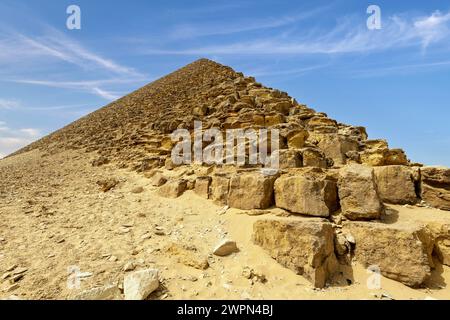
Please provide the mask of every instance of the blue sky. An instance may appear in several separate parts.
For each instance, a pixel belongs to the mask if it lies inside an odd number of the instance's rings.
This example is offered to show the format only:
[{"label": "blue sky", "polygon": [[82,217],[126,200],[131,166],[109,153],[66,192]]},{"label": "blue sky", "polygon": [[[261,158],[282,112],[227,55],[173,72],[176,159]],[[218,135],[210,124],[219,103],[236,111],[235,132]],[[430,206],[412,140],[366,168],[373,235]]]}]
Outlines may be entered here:
[{"label": "blue sky", "polygon": [[[450,166],[450,3],[446,1],[284,1],[280,0],[236,1],[124,1],[2,0],[0,4],[0,157],[91,112],[117,98],[201,57],[207,57],[255,77],[265,85],[287,91],[299,101],[342,122],[367,127],[370,138],[386,138],[392,147],[402,147],[413,161]],[[382,30],[369,30],[366,25],[369,14],[365,11],[371,3],[381,8]],[[68,30],[66,8],[73,3],[81,8],[81,30]]]}]

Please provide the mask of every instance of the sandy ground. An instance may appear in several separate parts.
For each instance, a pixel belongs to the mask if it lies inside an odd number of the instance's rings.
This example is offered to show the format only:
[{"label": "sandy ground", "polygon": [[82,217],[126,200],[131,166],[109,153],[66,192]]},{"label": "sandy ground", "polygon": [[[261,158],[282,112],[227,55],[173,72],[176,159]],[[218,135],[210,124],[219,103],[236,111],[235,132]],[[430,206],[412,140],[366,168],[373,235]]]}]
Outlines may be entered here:
[{"label": "sandy ground", "polygon": [[[427,289],[413,289],[383,277],[380,290],[368,290],[366,283],[370,274],[358,264],[353,265],[352,286],[338,285],[319,290],[313,288],[306,279],[281,266],[262,249],[252,244],[251,238],[253,221],[272,215],[250,216],[243,211],[232,209],[220,216],[221,208],[189,191],[175,200],[159,197],[147,178],[134,172],[118,170],[112,165],[92,167],[91,162],[95,155],[67,152],[55,155],[47,155],[35,151],[0,161],[0,299],[14,295],[24,299],[69,299],[86,289],[109,284],[121,284],[125,275],[124,266],[133,262],[137,270],[147,268],[159,268],[162,281],[160,288],[149,298],[154,299],[379,299],[383,294],[394,299],[450,299],[450,268],[444,267],[434,271]],[[415,223],[432,220],[450,221],[450,213],[438,210],[404,206],[392,206],[386,223]],[[166,250],[170,244],[186,246],[195,251],[194,257],[207,258],[210,268],[201,270],[181,264],[179,258]],[[211,254],[213,248],[223,237],[237,241],[240,252],[221,259]],[[249,267],[268,278],[266,283],[252,283],[242,275],[244,267]],[[122,181],[117,187],[106,193],[101,192],[96,182],[101,179],[113,177]],[[5,274],[14,266],[27,269],[23,277],[13,287]],[[76,269],[83,273],[79,288],[74,288],[69,271]],[[143,187],[145,191],[137,194],[130,192],[137,187]]]}]

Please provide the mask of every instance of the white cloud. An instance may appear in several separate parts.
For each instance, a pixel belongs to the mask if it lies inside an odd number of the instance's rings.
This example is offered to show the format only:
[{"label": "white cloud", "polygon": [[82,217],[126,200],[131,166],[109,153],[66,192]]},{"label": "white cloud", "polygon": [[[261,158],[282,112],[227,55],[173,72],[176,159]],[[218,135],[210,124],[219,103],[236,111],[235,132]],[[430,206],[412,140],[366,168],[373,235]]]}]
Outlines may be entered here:
[{"label": "white cloud", "polygon": [[[31,37],[24,34],[0,29],[3,34],[0,38],[0,70],[8,70],[14,74],[9,75],[3,80],[44,86],[81,90],[109,100],[113,97],[108,86],[115,84],[128,83],[140,83],[146,81],[147,77],[134,69],[123,65],[96,53],[70,38],[59,31],[46,25],[40,36]],[[108,74],[105,80],[66,81],[75,74],[79,76],[79,72],[71,72],[63,80],[59,74],[58,79],[42,81],[38,80],[17,80],[18,76],[23,79],[23,75],[29,73],[29,66],[39,66],[44,63],[51,64],[60,62],[75,66],[84,72]],[[0,108],[7,104],[0,101]],[[51,74],[47,77],[52,79]]]},{"label": "white cloud", "polygon": [[356,22],[350,19],[343,20],[331,30],[316,32],[302,33],[296,36],[292,35],[288,38],[278,35],[260,38],[250,41],[235,42],[176,50],[151,48],[142,52],[147,54],[198,55],[240,55],[244,54],[255,55],[293,55],[316,54],[331,54],[367,53],[387,50],[426,46],[435,43],[447,43],[450,38],[450,33],[448,25],[450,20],[450,13],[444,14],[436,12],[429,16],[420,18],[408,18],[397,16],[392,16],[386,19],[381,30],[368,30],[365,25]]},{"label": "white cloud", "polygon": [[114,93],[103,90],[97,87],[93,87],[92,90],[95,94],[107,100],[116,100],[121,97],[120,96],[115,94]]},{"label": "white cloud", "polygon": [[115,100],[119,98],[123,93],[116,93],[109,90],[103,89],[102,87],[114,85],[147,82],[151,79],[135,78],[137,79],[129,78],[112,78],[110,79],[97,80],[75,81],[59,81],[37,80],[27,79],[11,80],[11,82],[43,86],[68,89],[73,90],[77,90],[91,93],[96,95],[109,101]]},{"label": "white cloud", "polygon": [[82,68],[95,68],[121,75],[134,76],[143,76],[132,68],[127,67],[99,55],[86,48],[79,43],[71,39],[56,29],[47,26],[44,34],[33,38],[20,33],[14,33],[8,34],[2,39],[0,39],[0,48],[4,49],[6,53],[0,54],[0,63],[8,62],[11,59],[15,60],[15,54],[25,52],[29,59],[36,59],[44,57],[59,60],[76,65]]},{"label": "white cloud", "polygon": [[19,129],[19,132],[31,138],[35,138],[41,135],[40,130],[32,128],[26,128],[22,129]]},{"label": "white cloud", "polygon": [[440,11],[436,11],[430,16],[417,19],[414,23],[414,26],[417,32],[422,38],[422,44],[423,48],[427,48],[431,43],[440,41],[448,37],[450,31],[449,26],[450,16],[450,12],[446,14],[442,14]]},{"label": "white cloud", "polygon": [[0,109],[12,109],[16,108],[20,106],[20,104],[17,100],[11,99],[0,99]]},{"label": "white cloud", "polygon": [[27,145],[41,137],[42,133],[38,129],[32,128],[28,128],[12,129],[7,127],[5,122],[0,122],[0,130],[0,158],[1,158]]}]

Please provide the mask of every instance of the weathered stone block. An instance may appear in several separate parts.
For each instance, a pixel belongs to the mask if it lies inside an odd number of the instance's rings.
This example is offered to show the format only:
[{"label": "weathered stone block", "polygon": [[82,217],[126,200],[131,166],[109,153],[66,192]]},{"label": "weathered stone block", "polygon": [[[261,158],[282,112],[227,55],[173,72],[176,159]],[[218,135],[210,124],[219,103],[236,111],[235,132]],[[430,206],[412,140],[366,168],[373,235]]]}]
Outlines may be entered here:
[{"label": "weathered stone block", "polygon": [[431,270],[430,264],[432,244],[430,235],[423,226],[397,226],[378,223],[366,222],[348,222],[344,224],[343,232],[351,234],[354,238],[356,242],[354,254],[354,258],[366,267],[373,266],[377,266],[380,270],[381,274],[388,278],[401,282],[409,286],[414,287],[420,286],[430,275]]},{"label": "weathered stone block", "polygon": [[395,166],[382,166],[374,168],[375,178],[380,198],[383,202],[397,204],[413,204],[418,201],[415,188],[414,173],[410,167],[393,165]]},{"label": "weathered stone block", "polygon": [[334,235],[331,223],[309,218],[310,219],[266,220],[261,220],[254,223],[253,230],[253,239],[255,243],[265,249],[277,262],[293,271],[310,279],[314,286],[321,288],[325,286],[327,282],[337,270],[337,261],[334,252]]},{"label": "weathered stone block", "polygon": [[380,200],[374,178],[374,170],[371,168],[363,165],[355,164],[351,164],[342,168],[339,173],[338,186],[340,202],[343,214],[350,220],[367,220],[379,218],[383,210],[383,206]]},{"label": "weathered stone block", "polygon": [[230,190],[228,200],[228,206],[244,210],[255,209],[265,209],[273,205],[274,202],[273,197],[273,190],[274,182],[277,177],[275,176],[266,176],[258,172],[253,172],[247,173],[238,174],[232,177],[230,185]]},{"label": "weathered stone block", "polygon": [[295,213],[314,216],[327,217],[333,212],[338,209],[337,186],[336,182],[328,179],[324,173],[309,171],[301,171],[294,175],[284,175],[277,179],[275,183],[275,198],[276,206],[290,211]]}]

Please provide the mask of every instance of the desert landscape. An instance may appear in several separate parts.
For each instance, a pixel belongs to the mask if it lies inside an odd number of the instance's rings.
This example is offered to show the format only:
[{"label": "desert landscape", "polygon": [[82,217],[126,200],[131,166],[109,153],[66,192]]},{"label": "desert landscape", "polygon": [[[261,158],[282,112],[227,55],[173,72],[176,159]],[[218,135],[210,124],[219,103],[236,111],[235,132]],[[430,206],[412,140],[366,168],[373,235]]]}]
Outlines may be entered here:
[{"label": "desert landscape", "polygon": [[[450,169],[411,162],[402,149],[391,149],[385,140],[370,140],[364,127],[342,124],[292,98],[285,92],[266,87],[254,78],[207,59],[200,59],[98,110],[35,142],[0,161],[0,299],[152,300],[175,299],[377,299],[450,299]],[[172,151],[176,143],[170,134],[180,128],[194,135],[194,121],[201,121],[204,129],[279,129],[279,150],[269,144],[270,155],[279,159],[279,169],[274,172],[260,164],[178,164],[173,162]],[[243,147],[248,150],[250,141],[243,141]]]}]

